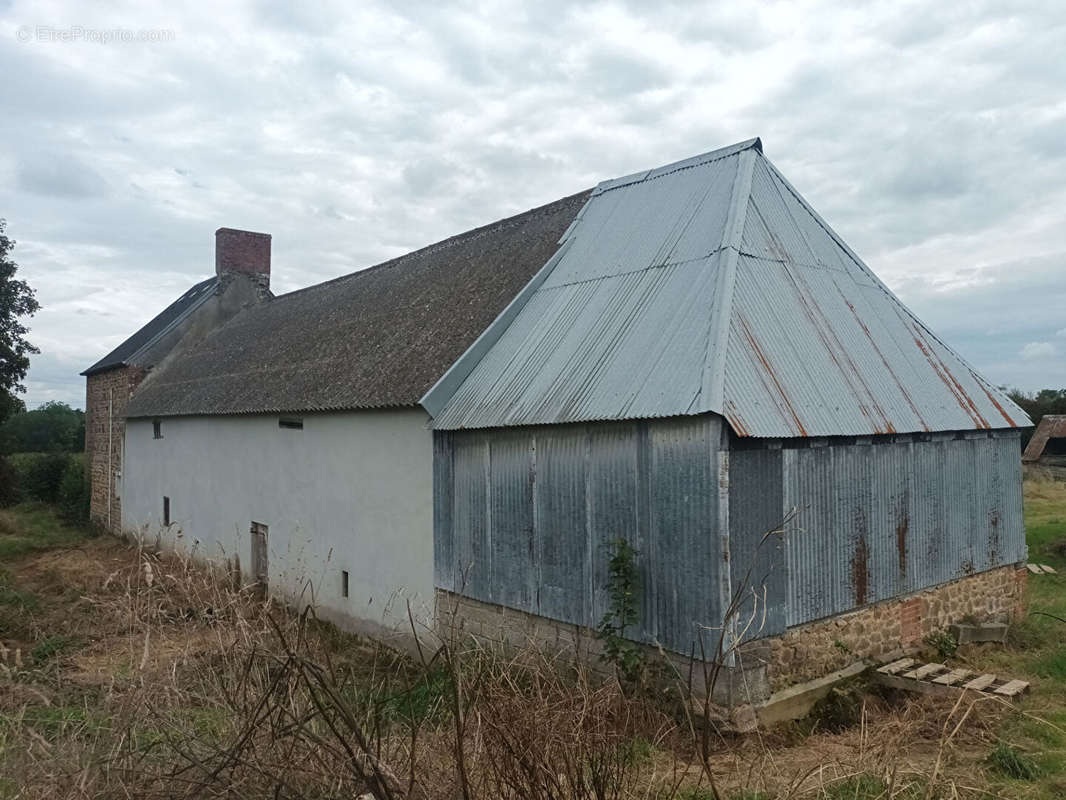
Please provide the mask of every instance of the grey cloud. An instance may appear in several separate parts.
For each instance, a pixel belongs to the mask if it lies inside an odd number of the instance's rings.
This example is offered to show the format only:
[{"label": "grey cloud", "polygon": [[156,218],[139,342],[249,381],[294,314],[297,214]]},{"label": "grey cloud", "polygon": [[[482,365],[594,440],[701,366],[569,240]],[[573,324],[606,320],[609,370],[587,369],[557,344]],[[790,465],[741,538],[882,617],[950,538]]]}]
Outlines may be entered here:
[{"label": "grey cloud", "polygon": [[54,197],[83,198],[101,196],[107,193],[107,182],[87,164],[69,156],[61,154],[41,154],[19,162],[16,172],[16,188],[20,191],[34,194]]},{"label": "grey cloud", "polygon": [[669,81],[669,73],[663,67],[645,58],[639,58],[625,52],[607,51],[599,51],[591,54],[582,65],[579,79],[586,82],[598,96],[626,96],[636,94],[663,86]]}]

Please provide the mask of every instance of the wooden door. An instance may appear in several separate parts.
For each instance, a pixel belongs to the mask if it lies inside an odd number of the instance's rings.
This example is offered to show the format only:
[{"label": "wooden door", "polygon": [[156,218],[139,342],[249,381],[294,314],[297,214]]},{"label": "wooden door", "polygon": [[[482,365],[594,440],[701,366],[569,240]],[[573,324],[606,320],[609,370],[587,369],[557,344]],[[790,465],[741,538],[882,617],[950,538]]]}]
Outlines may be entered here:
[{"label": "wooden door", "polygon": [[268,525],[256,522],[251,522],[251,556],[250,563],[252,576],[260,588],[261,592],[265,594],[267,590],[269,573],[268,566]]}]

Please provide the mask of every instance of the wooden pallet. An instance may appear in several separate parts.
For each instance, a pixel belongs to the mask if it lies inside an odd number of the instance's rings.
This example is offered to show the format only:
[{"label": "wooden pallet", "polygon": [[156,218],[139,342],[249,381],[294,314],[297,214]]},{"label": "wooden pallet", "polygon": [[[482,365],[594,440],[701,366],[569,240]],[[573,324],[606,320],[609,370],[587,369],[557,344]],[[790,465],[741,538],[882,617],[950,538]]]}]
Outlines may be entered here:
[{"label": "wooden pallet", "polygon": [[1057,572],[1055,569],[1047,565],[1043,564],[1028,563],[1027,566],[1028,571],[1033,574],[1056,574]]},{"label": "wooden pallet", "polygon": [[993,674],[979,674],[964,668],[951,668],[939,663],[923,663],[911,658],[902,658],[880,667],[874,672],[874,678],[880,683],[904,690],[943,695],[956,695],[961,691],[969,690],[1006,698],[1014,698],[1028,691],[1030,684],[1025,681],[1001,678]]}]

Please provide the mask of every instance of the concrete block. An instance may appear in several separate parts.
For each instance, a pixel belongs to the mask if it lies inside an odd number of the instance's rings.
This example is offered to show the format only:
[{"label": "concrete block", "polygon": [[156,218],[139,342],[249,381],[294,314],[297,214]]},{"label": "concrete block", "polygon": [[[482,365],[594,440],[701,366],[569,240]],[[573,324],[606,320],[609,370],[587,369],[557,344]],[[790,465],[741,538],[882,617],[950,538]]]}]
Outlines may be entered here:
[{"label": "concrete block", "polygon": [[982,623],[977,625],[967,624],[954,624],[948,627],[948,631],[956,640],[960,644],[975,642],[1005,642],[1009,625],[1001,623]]}]

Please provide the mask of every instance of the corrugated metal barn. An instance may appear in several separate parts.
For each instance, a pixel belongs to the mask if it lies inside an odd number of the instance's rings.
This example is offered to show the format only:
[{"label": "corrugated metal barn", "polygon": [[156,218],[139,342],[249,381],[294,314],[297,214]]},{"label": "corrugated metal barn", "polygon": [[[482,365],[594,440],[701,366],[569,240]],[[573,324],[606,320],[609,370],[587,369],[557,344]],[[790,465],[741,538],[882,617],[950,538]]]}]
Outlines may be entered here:
[{"label": "corrugated metal barn", "polygon": [[823,221],[764,156],[757,139],[688,160],[603,183],[594,191],[542,270],[421,401],[434,418],[435,580],[438,589],[568,623],[594,627],[606,611],[606,569],[611,541],[624,536],[639,550],[643,610],[638,637],[684,655],[715,640],[724,609],[739,590],[757,605],[759,621],[746,635],[756,638],[1025,559],[1018,427],[1031,424],[1023,412],[921,323]]}]

